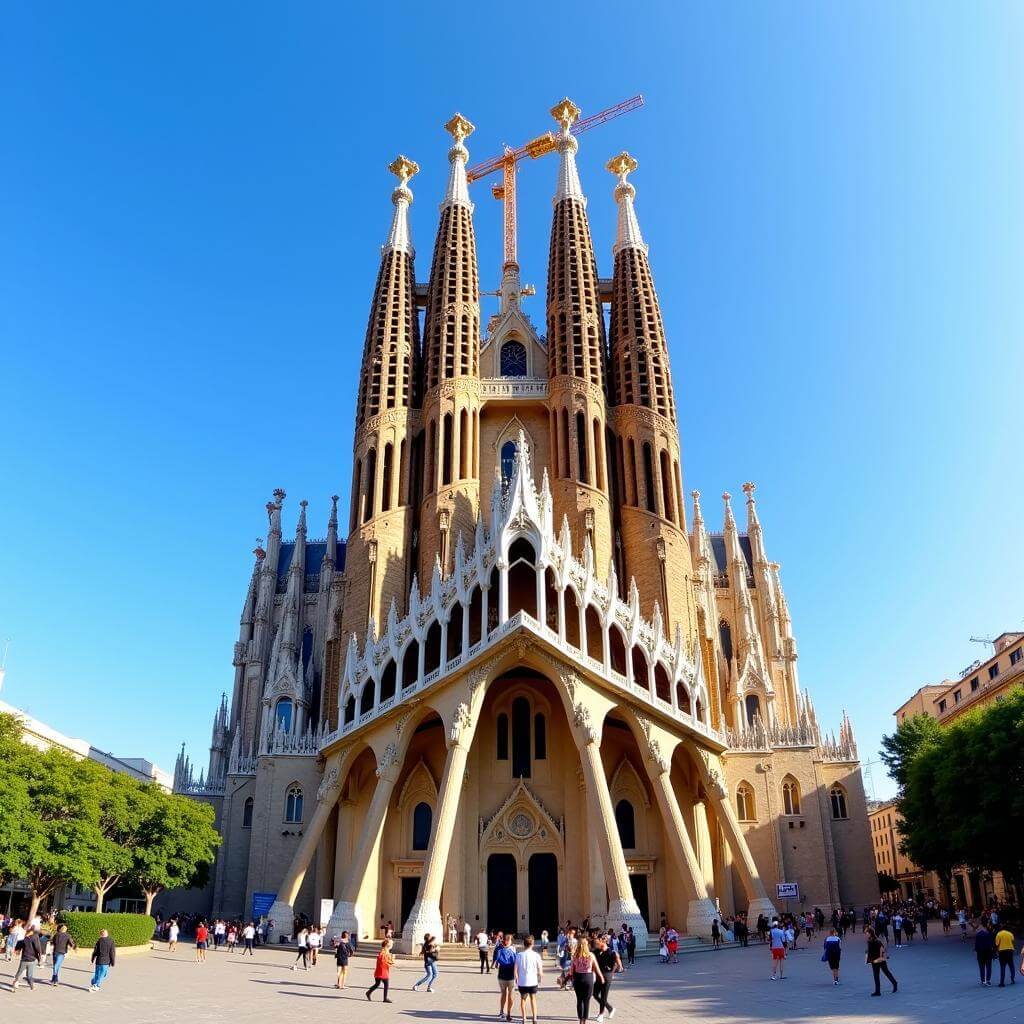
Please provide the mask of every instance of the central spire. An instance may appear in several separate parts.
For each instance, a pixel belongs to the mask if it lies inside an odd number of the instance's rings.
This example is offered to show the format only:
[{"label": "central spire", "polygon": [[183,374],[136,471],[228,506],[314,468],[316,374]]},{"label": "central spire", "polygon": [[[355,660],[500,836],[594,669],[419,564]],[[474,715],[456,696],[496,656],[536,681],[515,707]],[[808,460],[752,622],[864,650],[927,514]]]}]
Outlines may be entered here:
[{"label": "central spire", "polygon": [[414,256],[408,220],[408,210],[413,201],[413,194],[406,184],[419,170],[419,165],[400,153],[393,162],[388,166],[388,170],[399,179],[399,184],[392,193],[392,199],[395,209],[389,234],[382,251],[399,251]]},{"label": "central spire", "polygon": [[456,204],[464,205],[472,211],[473,207],[469,197],[466,170],[469,154],[462,141],[475,131],[475,126],[458,111],[444,126],[454,139],[455,143],[448,153],[448,158],[451,165],[447,191],[441,208]]},{"label": "central spire", "polygon": [[560,163],[556,191],[553,201],[555,204],[564,199],[576,199],[586,205],[586,200],[583,193],[577,169],[575,155],[578,149],[578,142],[570,132],[571,127],[579,117],[581,111],[569,98],[564,98],[551,109],[551,114],[560,125],[560,131],[556,138],[556,147],[560,155]]}]

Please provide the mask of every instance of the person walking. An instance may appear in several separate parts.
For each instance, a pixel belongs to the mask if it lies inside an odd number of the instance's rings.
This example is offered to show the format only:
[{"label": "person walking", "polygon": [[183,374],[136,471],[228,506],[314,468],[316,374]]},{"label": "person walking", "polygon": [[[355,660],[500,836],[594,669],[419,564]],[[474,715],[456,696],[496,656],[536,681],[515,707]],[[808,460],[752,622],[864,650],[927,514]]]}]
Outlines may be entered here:
[{"label": "person walking", "polygon": [[105,929],[101,929],[99,936],[92,952],[90,960],[95,967],[89,990],[91,992],[99,991],[102,983],[107,976],[110,969],[115,965],[116,953],[116,944]]},{"label": "person walking", "polygon": [[824,942],[822,962],[827,962],[832,973],[834,986],[839,986],[839,968],[841,956],[841,940],[835,929],[832,929]]},{"label": "person walking", "polygon": [[481,927],[476,936],[476,944],[478,952],[479,962],[479,973],[490,973],[491,967],[491,963],[489,955],[489,937],[485,929]]},{"label": "person walking", "polygon": [[786,955],[786,943],[785,934],[777,919],[772,921],[772,925],[768,933],[768,942],[772,959],[772,969],[771,980],[776,980],[776,971],[780,980],[784,980],[784,962]]},{"label": "person walking", "polygon": [[1008,970],[1011,985],[1015,983],[1014,958],[1014,936],[1004,923],[995,936],[994,941],[1000,965],[1000,976],[999,987],[1005,987],[1005,974]]},{"label": "person walking", "polygon": [[43,949],[38,935],[34,926],[29,925],[21,942],[21,959],[11,984],[11,992],[16,991],[19,986],[21,975],[25,974],[29,989],[34,990],[34,979],[36,967],[43,960]]},{"label": "person walking", "polygon": [[196,962],[205,962],[209,936],[209,931],[204,922],[200,921],[196,929],[195,938]]},{"label": "person walking", "polygon": [[242,953],[243,957],[247,953],[253,957],[253,947],[256,934],[256,928],[251,920],[242,930],[242,937],[244,945]]},{"label": "person walking", "polygon": [[310,931],[307,940],[307,945],[310,957],[310,966],[315,968],[318,960],[318,954],[323,942],[323,937],[319,928],[314,926]]},{"label": "person walking", "polygon": [[587,1024],[591,1000],[593,996],[596,981],[604,982],[604,977],[586,938],[582,938],[571,961],[570,974],[576,999],[577,1017],[579,1024]]},{"label": "person walking", "polygon": [[299,932],[297,936],[297,942],[298,950],[296,959],[291,968],[292,971],[297,970],[300,959],[301,961],[303,970],[307,972],[309,968],[308,959],[309,953],[308,940],[309,932],[304,926]]},{"label": "person walking", "polygon": [[524,949],[515,955],[515,978],[520,994],[522,1019],[525,1024],[527,1001],[530,1006],[532,1024],[537,1023],[537,992],[543,978],[543,961],[533,948],[535,938],[529,934],[524,941]]},{"label": "person walking", "polygon": [[607,937],[603,936],[596,940],[595,957],[603,979],[595,983],[594,990],[594,997],[597,1001],[598,1013],[596,1020],[598,1024],[602,1024],[606,1015],[609,1020],[615,1015],[615,1010],[608,998],[614,974],[621,973],[624,969],[619,955],[615,950]]},{"label": "person walking", "polygon": [[515,980],[516,951],[513,945],[511,933],[506,933],[502,938],[500,944],[496,946],[493,959],[494,964],[497,970],[497,977],[499,989],[499,1018],[508,1021],[512,1020],[513,995]]},{"label": "person walking", "polygon": [[168,930],[168,952],[175,952],[180,932],[180,927],[176,919],[171,919]]},{"label": "person walking", "polygon": [[59,975],[66,955],[77,947],[65,924],[61,924],[53,938],[50,949],[52,954],[52,967],[51,986],[59,986]]},{"label": "person walking", "polygon": [[428,932],[424,937],[424,941],[421,948],[425,973],[423,977],[412,986],[412,991],[417,991],[421,984],[426,984],[428,993],[434,992],[433,983],[437,980],[438,974],[437,962],[438,958],[438,946],[436,941]]},{"label": "person walking", "polygon": [[893,915],[892,922],[894,944],[896,949],[902,948],[902,940],[903,916],[898,912]]},{"label": "person walking", "polygon": [[349,931],[342,931],[335,952],[337,975],[335,987],[342,991],[345,987],[350,959],[353,954],[353,949],[349,941]]},{"label": "person walking", "polygon": [[867,944],[866,961],[872,968],[874,984],[874,991],[871,996],[880,996],[880,977],[883,973],[891,983],[893,994],[899,989],[897,980],[890,971],[887,960],[887,951],[885,943],[878,936],[874,929],[869,927],[867,931]]},{"label": "person walking", "polygon": [[711,928],[711,933],[713,948],[716,950],[721,948],[721,932],[718,919],[714,919]]},{"label": "person walking", "polygon": [[374,983],[365,993],[367,1000],[371,1001],[372,994],[379,987],[383,987],[383,1003],[389,1003],[393,1001],[388,997],[390,969],[394,964],[395,960],[390,951],[392,944],[392,939],[386,938],[381,943],[380,951],[377,956],[374,971]]},{"label": "person walking", "polygon": [[982,986],[991,987],[992,962],[995,948],[994,936],[985,922],[981,922],[975,936],[975,952],[979,970],[980,982]]},{"label": "person walking", "polygon": [[471,945],[472,926],[468,920],[465,920],[463,924],[463,944],[467,947]]}]

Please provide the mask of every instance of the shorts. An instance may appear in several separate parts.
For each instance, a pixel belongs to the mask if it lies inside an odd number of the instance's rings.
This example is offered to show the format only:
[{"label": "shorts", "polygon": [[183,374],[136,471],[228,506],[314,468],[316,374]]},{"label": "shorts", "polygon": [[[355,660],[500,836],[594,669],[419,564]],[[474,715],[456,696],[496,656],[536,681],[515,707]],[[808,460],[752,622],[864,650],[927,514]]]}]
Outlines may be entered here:
[{"label": "shorts", "polygon": [[498,983],[500,991],[509,991],[513,989],[515,985],[514,979],[503,979],[499,978]]},{"label": "shorts", "polygon": [[538,986],[534,985],[535,986],[519,986],[518,990],[521,996],[534,995],[538,992]]},{"label": "shorts", "polygon": [[207,947],[207,941],[203,940],[204,941],[196,941],[196,948],[205,950]]},{"label": "shorts", "polygon": [[773,948],[771,952],[773,960],[784,960],[786,955],[785,949],[781,948]]}]

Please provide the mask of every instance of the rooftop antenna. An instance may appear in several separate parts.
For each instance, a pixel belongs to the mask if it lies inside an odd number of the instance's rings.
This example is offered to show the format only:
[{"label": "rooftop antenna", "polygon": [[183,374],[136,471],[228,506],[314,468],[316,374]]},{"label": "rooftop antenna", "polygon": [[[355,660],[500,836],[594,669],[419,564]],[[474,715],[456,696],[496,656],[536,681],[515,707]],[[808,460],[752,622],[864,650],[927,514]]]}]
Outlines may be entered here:
[{"label": "rooftop antenna", "polygon": [[989,645],[993,653],[995,649],[995,638],[975,637],[975,636],[970,637],[970,642],[985,644]]}]

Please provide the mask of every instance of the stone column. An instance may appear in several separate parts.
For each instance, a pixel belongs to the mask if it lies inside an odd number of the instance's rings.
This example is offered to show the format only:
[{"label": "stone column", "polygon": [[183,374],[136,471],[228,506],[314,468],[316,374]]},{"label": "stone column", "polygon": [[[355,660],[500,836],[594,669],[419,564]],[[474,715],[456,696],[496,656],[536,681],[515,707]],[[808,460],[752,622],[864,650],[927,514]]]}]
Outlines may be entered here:
[{"label": "stone column", "polygon": [[267,934],[271,942],[280,935],[291,935],[294,921],[294,902],[305,878],[310,862],[319,845],[320,839],[340,794],[340,760],[337,756],[327,762],[323,778],[317,794],[317,804],[313,817],[304,831],[302,839],[282,882],[268,916],[273,925]]},{"label": "stone column", "polygon": [[[643,919],[633,894],[596,736],[584,727],[582,736],[574,734],[580,754],[587,792],[589,816],[600,853],[609,895],[607,925],[616,927],[624,922],[633,928],[638,949],[645,949],[648,943],[647,923]],[[584,709],[577,705],[578,718]]]},{"label": "stone column", "polygon": [[346,929],[361,939],[364,929],[373,939],[375,921],[361,919],[358,901],[368,867],[379,855],[380,844],[388,807],[400,769],[400,759],[395,745],[389,743],[378,762],[377,781],[368,811],[362,824],[356,848],[328,926],[328,931],[331,935]]},{"label": "stone column", "polygon": [[647,760],[648,773],[653,783],[656,797],[663,821],[665,832],[677,872],[689,885],[692,895],[688,906],[686,929],[688,934],[710,937],[712,921],[719,916],[713,898],[713,891],[707,885],[684,822],[675,792],[672,786],[668,764]]},{"label": "stone column", "polygon": [[403,930],[400,942],[400,951],[411,952],[422,942],[425,932],[435,936],[443,936],[440,901],[447,864],[452,842],[465,775],[467,759],[476,724],[467,705],[462,704],[455,714],[456,720],[450,734],[445,768],[438,795],[437,810],[431,841],[424,864],[418,895]]},{"label": "stone column", "polygon": [[697,855],[703,880],[710,892],[714,893],[714,871],[712,842],[706,804],[703,800],[697,799],[694,804],[694,826]]}]

